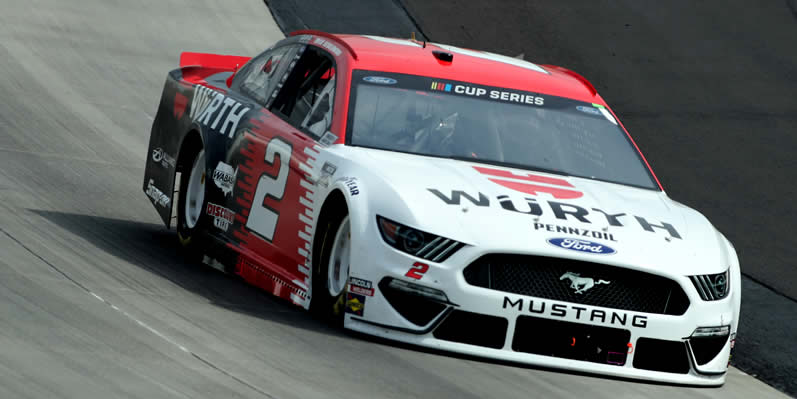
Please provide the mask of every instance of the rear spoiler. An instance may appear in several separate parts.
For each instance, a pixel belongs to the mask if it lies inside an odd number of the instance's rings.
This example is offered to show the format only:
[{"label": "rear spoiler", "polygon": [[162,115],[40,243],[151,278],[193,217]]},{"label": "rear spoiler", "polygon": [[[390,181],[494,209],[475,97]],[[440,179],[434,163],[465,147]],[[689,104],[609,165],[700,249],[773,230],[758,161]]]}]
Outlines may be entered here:
[{"label": "rear spoiler", "polygon": [[218,69],[231,70],[235,71],[241,66],[250,60],[251,57],[247,57],[230,55],[222,55],[205,53],[183,52],[180,56],[179,66],[182,68],[187,67],[198,67]]}]

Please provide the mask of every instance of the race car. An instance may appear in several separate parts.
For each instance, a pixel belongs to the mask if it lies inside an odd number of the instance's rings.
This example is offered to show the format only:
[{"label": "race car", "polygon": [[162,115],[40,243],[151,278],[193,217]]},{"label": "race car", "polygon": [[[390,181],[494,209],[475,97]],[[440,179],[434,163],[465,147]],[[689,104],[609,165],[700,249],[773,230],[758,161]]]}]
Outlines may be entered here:
[{"label": "race car", "polygon": [[723,385],[738,325],[741,293],[739,261],[731,243],[700,213],[670,199],[619,119],[587,80],[571,70],[447,45],[383,37],[298,31],[254,57],[183,52],[179,69],[169,72],[151,132],[143,189],[168,228],[175,218],[177,236],[188,255],[358,332],[434,349],[511,362],[629,378],[698,385]]}]

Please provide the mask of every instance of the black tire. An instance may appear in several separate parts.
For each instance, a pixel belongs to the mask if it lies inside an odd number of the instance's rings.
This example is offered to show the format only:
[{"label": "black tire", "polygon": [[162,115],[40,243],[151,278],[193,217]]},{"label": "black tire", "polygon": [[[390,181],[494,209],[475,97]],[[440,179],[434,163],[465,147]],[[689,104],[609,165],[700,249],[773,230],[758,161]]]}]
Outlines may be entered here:
[{"label": "black tire", "polygon": [[318,226],[319,233],[315,239],[320,240],[316,246],[318,256],[314,256],[313,268],[311,312],[323,320],[336,324],[341,324],[345,310],[347,289],[345,288],[338,296],[331,296],[328,287],[328,270],[334,239],[344,220],[348,215],[346,207],[338,207],[333,211],[328,213],[322,217]]},{"label": "black tire", "polygon": [[[205,238],[203,233],[203,229],[206,218],[204,210],[207,205],[207,192],[204,193],[199,215],[197,221],[193,227],[189,227],[186,214],[188,186],[193,166],[203,149],[199,147],[186,154],[188,157],[182,172],[179,190],[177,213],[177,236],[182,248],[182,251],[188,260],[193,261],[200,261],[204,252],[203,250]],[[203,179],[207,179],[206,175]]]}]

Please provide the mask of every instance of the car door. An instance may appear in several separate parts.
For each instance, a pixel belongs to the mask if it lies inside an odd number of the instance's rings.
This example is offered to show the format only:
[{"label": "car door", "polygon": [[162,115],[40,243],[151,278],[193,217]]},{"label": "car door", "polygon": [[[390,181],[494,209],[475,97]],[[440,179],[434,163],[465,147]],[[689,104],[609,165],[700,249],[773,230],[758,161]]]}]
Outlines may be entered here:
[{"label": "car door", "polygon": [[252,118],[236,139],[230,154],[230,165],[236,172],[235,192],[228,202],[230,211],[235,212],[236,227],[228,232],[230,245],[240,254],[236,266],[236,272],[252,283],[277,295],[301,304],[305,303],[310,270],[308,262],[312,229],[314,183],[312,177],[319,146],[316,140],[330,127],[335,81],[334,58],[323,50],[311,45],[298,45],[288,67],[265,102],[268,110]]}]

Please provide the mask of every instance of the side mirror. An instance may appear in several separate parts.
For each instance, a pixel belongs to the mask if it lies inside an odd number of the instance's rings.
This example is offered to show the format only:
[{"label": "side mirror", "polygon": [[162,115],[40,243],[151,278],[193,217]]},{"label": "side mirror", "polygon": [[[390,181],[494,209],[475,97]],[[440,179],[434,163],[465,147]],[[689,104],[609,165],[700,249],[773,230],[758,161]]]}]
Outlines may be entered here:
[{"label": "side mirror", "polygon": [[273,57],[270,57],[264,65],[262,69],[264,73],[269,74],[272,72],[273,66]]},{"label": "side mirror", "polygon": [[236,64],[232,74],[229,77],[226,81],[226,84],[228,88],[230,88],[235,77],[239,69],[240,65],[241,64]]}]

